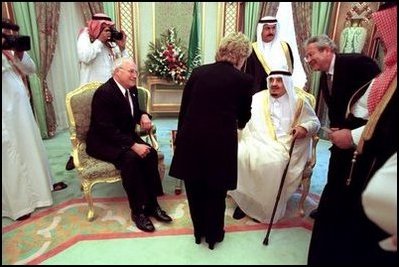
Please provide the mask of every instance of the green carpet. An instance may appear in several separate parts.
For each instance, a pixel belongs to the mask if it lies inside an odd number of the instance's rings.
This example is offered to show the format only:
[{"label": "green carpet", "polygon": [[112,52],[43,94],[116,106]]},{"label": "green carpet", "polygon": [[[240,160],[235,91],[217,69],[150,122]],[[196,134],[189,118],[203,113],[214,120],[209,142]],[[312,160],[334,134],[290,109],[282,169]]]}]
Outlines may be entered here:
[{"label": "green carpet", "polygon": [[264,230],[227,233],[222,243],[216,245],[214,250],[209,250],[204,241],[199,245],[195,245],[192,235],[130,238],[106,240],[81,241],[68,249],[41,263],[47,265],[69,264],[74,265],[82,264],[87,265],[156,265],[194,265],[198,264],[217,265],[266,265],[277,264],[286,265],[290,264],[301,265],[306,264],[308,246],[310,239],[310,231],[302,228],[294,228],[287,230],[273,230],[268,247],[262,244],[265,234]]}]

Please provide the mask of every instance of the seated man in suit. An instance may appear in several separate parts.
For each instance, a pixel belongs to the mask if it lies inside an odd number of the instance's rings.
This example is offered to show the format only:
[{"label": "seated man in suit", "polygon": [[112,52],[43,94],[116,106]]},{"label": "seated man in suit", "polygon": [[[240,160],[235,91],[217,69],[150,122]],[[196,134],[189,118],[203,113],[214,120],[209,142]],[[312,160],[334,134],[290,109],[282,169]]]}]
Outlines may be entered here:
[{"label": "seated man in suit", "polygon": [[320,123],[311,104],[314,100],[313,96],[298,88],[294,88],[290,72],[283,70],[275,70],[270,72],[267,81],[268,90],[263,90],[252,96],[252,117],[239,135],[238,152],[238,178],[237,189],[228,193],[234,199],[238,206],[233,215],[234,219],[240,219],[247,215],[265,224],[270,222],[281,179],[290,156],[288,152],[294,139],[296,139],[284,185],[277,208],[275,216],[275,222],[284,216],[288,200],[298,187],[300,183],[305,165],[311,155],[311,138],[320,129]]},{"label": "seated man in suit", "polygon": [[155,228],[148,216],[153,216],[158,220],[164,222],[170,222],[173,220],[160,207],[157,201],[157,196],[163,195],[163,191],[160,177],[157,166],[158,162],[157,151],[141,139],[134,129],[137,124],[148,131],[151,127],[151,116],[140,109],[138,99],[136,83],[137,73],[137,67],[131,58],[119,58],[115,60],[111,78],[96,90],[92,102],[91,122],[87,137],[87,152],[90,156],[113,163],[121,171],[122,183],[127,195],[131,211],[132,219],[138,228],[147,232],[153,232]]}]

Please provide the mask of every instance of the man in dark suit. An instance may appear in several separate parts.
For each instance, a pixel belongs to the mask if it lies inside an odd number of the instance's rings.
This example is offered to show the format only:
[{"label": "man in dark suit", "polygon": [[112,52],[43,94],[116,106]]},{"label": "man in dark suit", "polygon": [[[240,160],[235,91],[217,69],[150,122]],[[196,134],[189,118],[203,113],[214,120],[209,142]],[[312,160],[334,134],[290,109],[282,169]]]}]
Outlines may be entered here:
[{"label": "man in dark suit", "polygon": [[257,41],[252,44],[253,51],[247,60],[244,66],[244,71],[254,77],[255,82],[253,94],[265,89],[267,89],[266,79],[272,69],[285,69],[292,73],[293,72],[294,60],[292,50],[289,44],[278,37],[279,27],[277,19],[271,16],[265,16],[259,20],[257,27]]},{"label": "man in dark suit", "polygon": [[[360,104],[367,96],[366,91],[369,87],[372,80],[380,71],[376,63],[371,58],[358,54],[335,54],[335,45],[331,39],[324,35],[309,38],[306,43],[306,58],[312,69],[323,71],[321,78],[321,90],[329,110],[331,130],[329,137],[332,143],[327,182],[320,199],[318,210],[315,220],[309,249],[308,264],[313,265],[331,264],[338,265],[344,264],[371,263],[366,260],[369,255],[363,255],[363,261],[361,254],[367,251],[359,248],[364,245],[359,240],[366,240],[361,236],[373,233],[359,230],[369,228],[360,223],[358,225],[356,217],[360,208],[360,193],[364,185],[362,180],[351,183],[348,179],[352,172],[352,160],[355,150],[354,142],[352,138],[345,139],[346,143],[339,141],[341,135],[345,134],[365,125],[368,118],[357,114],[364,113],[363,109],[367,110],[367,104]],[[332,76],[332,81],[328,82],[328,76]],[[356,103],[356,110],[352,107]],[[338,249],[338,253],[332,253]]]},{"label": "man in dark suit", "polygon": [[[324,265],[328,264],[339,265],[347,264],[352,265],[398,265],[398,253],[390,250],[383,250],[387,247],[379,243],[390,235],[367,218],[361,203],[361,195],[374,173],[397,151],[398,120],[397,77],[397,4],[393,2],[388,2],[380,6],[379,11],[372,14],[377,30],[377,34],[381,39],[385,51],[383,72],[374,79],[370,86],[366,86],[366,92],[359,98],[355,92],[349,103],[345,122],[352,122],[354,117],[367,120],[367,124],[363,127],[335,130],[329,134],[330,141],[338,148],[352,151],[356,148],[353,154],[353,158],[346,159],[345,166],[350,165],[350,170],[346,170],[333,177],[334,183],[328,182],[321,198],[319,207],[320,213],[315,222],[310,246],[308,262],[311,265]],[[386,184],[381,186],[383,188],[390,185]],[[335,249],[336,253],[332,253]]]},{"label": "man in dark suit", "polygon": [[[328,115],[330,123],[330,127],[338,129],[343,128],[353,129],[365,124],[366,120],[352,120],[350,126],[345,120],[345,114],[350,99],[355,92],[362,87],[363,91],[359,93],[359,96],[363,94],[368,84],[380,71],[379,67],[374,60],[367,56],[360,54],[337,54],[338,49],[334,42],[326,35],[321,35],[312,37],[305,41],[305,45],[306,55],[305,59],[313,71],[321,71],[320,86],[320,91],[328,108]],[[345,173],[349,168],[349,163],[352,157],[353,149],[341,149],[334,145],[330,148],[331,154],[330,158],[327,183],[333,183],[336,177],[341,173]],[[317,209],[309,214],[314,219],[317,215]]]},{"label": "man in dark suit", "polygon": [[132,219],[138,228],[147,232],[153,232],[155,228],[148,216],[154,216],[158,221],[169,222],[173,220],[160,207],[157,201],[157,196],[164,194],[157,166],[158,162],[157,151],[148,144],[143,141],[135,131],[136,124],[140,124],[143,129],[147,130],[151,129],[151,116],[140,110],[137,93],[136,81],[137,75],[137,66],[130,58],[118,58],[114,64],[112,78],[97,89],[93,97],[92,105],[91,122],[87,137],[87,153],[96,158],[113,163],[121,171],[122,183],[127,195],[132,214]]}]

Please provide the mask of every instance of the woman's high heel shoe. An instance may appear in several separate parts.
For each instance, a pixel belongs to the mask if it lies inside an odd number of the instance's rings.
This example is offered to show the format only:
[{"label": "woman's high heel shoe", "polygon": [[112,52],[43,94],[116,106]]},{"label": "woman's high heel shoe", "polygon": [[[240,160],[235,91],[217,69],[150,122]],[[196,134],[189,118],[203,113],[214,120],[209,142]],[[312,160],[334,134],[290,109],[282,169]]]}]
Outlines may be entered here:
[{"label": "woman's high heel shoe", "polygon": [[201,242],[202,237],[200,236],[195,236],[195,242],[196,244],[200,244]]},{"label": "woman's high heel shoe", "polygon": [[209,242],[209,246],[208,246],[210,250],[213,250],[215,245],[215,242]]}]

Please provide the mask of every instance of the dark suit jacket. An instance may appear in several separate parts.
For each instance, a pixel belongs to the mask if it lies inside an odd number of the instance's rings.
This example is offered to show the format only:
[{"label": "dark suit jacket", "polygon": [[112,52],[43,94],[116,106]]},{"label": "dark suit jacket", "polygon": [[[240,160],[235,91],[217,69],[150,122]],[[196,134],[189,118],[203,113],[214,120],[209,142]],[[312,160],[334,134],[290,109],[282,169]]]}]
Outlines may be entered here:
[{"label": "dark suit jacket", "polygon": [[146,112],[141,111],[139,105],[137,88],[135,87],[129,90],[133,102],[134,112],[134,117],[132,117],[129,105],[113,78],[111,78],[98,88],[94,94],[92,102],[91,116],[91,120],[86,142],[87,146],[86,150],[89,155],[99,159],[115,163],[121,153],[127,151],[135,142],[144,143],[135,131],[135,127],[140,121],[141,115]]},{"label": "dark suit jacket", "polygon": [[184,89],[179,117],[175,151],[170,170],[170,175],[183,180],[192,179],[200,179],[214,188],[225,189],[235,189],[237,182],[237,127],[243,128],[251,116],[251,92],[254,80],[248,75],[234,68],[229,62],[218,62],[196,68],[192,73]]},{"label": "dark suit jacket", "polygon": [[344,128],[345,114],[350,98],[359,88],[373,79],[376,75],[380,73],[380,69],[374,60],[367,56],[360,54],[336,54],[336,58],[334,68],[334,75],[333,77],[332,92],[330,96],[327,85],[327,76],[325,72],[322,72],[320,80],[320,86],[323,96],[328,108],[328,113],[330,121],[330,127]]},{"label": "dark suit jacket", "polygon": [[338,156],[336,152],[330,157],[340,158],[342,164],[337,167],[337,175],[331,177],[326,186],[320,199],[318,216],[314,224],[311,243],[309,249],[309,265],[320,265],[324,263],[331,263],[335,265],[344,265],[348,263],[357,263],[365,266],[371,263],[381,263],[386,266],[392,266],[397,264],[398,254],[382,250],[378,242],[390,236],[378,226],[367,218],[362,203],[362,194],[371,178],[376,172],[398,148],[398,115],[397,108],[399,104],[396,88],[394,93],[378,120],[374,120],[376,124],[372,137],[364,143],[363,153],[356,156],[356,162],[353,166],[353,172],[350,185],[346,185],[345,181],[349,175],[349,169],[346,165],[351,165],[353,150],[349,149],[352,154],[348,158],[342,155],[343,150]]},{"label": "dark suit jacket", "polygon": [[[377,226],[372,226],[365,218],[361,203],[361,193],[365,187],[367,174],[357,175],[358,168],[368,173],[373,165],[371,160],[367,161],[363,155],[357,157],[354,173],[350,187],[345,184],[350,174],[355,148],[341,149],[334,145],[330,148],[331,152],[327,182],[320,199],[318,210],[318,216],[315,221],[309,250],[308,265],[318,265],[329,262],[335,265],[357,262],[370,263],[368,257],[372,258],[381,236],[381,230],[376,230]],[[350,99],[354,92],[374,78],[380,71],[376,63],[369,57],[358,54],[338,54],[336,58],[331,97],[328,92],[325,72],[321,77],[321,84],[324,98],[328,106],[331,127],[354,129],[364,125],[367,121],[353,116],[345,117],[345,113]],[[385,133],[385,144],[389,148],[392,137]],[[339,247],[339,253],[330,253]],[[396,130],[391,134],[397,134],[397,126]],[[338,233],[341,238],[336,238]],[[373,240],[371,246],[369,240]],[[354,246],[359,249],[353,250]],[[381,150],[385,149],[380,145]]]},{"label": "dark suit jacket", "polygon": [[[267,84],[266,79],[268,76],[264,68],[260,62],[255,52],[253,50],[251,54],[245,64],[244,69],[245,73],[249,74],[253,76],[255,81],[254,84],[254,89],[253,94],[254,94],[262,90],[268,89],[267,88]],[[289,53],[291,60],[293,66],[294,64],[294,60],[292,51],[290,46],[287,42],[287,45],[289,49]]]}]

